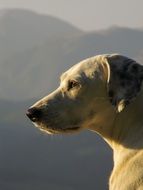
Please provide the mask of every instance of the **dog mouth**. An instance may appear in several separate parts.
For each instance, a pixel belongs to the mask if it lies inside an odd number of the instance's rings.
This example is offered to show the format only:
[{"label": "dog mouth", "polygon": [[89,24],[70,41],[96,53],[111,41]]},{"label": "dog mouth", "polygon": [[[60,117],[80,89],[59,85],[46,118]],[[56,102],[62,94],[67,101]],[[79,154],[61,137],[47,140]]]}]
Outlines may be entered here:
[{"label": "dog mouth", "polygon": [[66,134],[70,133],[68,134],[76,132],[80,130],[80,127],[78,126],[71,126],[64,128],[60,128],[54,127],[46,126],[40,123],[41,124],[39,124],[35,122],[32,123],[36,126],[34,127],[38,128],[40,131],[50,134],[63,134],[66,133]]},{"label": "dog mouth", "polygon": [[78,131],[81,127],[79,126],[81,126],[79,121],[75,121],[68,124],[69,123],[61,125],[59,121],[61,121],[62,120],[58,118],[60,117],[56,117],[55,119],[52,117],[47,119],[49,120],[47,121],[46,117],[44,117],[40,109],[35,108],[33,107],[28,110],[26,114],[30,120],[31,120],[34,125],[35,126],[40,130],[49,134],[55,134],[72,133]]}]

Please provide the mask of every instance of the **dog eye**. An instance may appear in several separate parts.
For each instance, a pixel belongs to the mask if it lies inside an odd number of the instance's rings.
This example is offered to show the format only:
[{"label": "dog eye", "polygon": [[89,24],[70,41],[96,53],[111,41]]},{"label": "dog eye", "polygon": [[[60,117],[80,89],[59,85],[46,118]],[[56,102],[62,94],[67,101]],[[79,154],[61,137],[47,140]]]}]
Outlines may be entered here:
[{"label": "dog eye", "polygon": [[79,83],[77,81],[73,80],[71,80],[70,82],[69,80],[68,89],[68,90],[73,89],[75,87],[79,86]]}]

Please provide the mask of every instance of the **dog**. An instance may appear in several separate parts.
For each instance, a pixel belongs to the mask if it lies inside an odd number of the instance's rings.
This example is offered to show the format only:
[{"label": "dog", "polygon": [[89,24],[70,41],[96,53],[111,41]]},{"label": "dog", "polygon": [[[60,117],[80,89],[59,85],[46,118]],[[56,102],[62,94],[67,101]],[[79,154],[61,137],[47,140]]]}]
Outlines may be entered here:
[{"label": "dog", "polygon": [[72,67],[67,71],[61,75],[61,79],[60,86],[53,92],[37,102],[27,110],[27,115],[34,124],[41,130],[50,134],[67,133],[77,132],[86,129],[94,131],[103,137],[103,139],[113,148],[113,155],[114,165],[109,182],[109,190],[143,190],[143,89],[142,85],[143,75],[143,66],[139,64],[135,61],[127,57],[117,54],[105,54],[95,56],[82,61]]}]

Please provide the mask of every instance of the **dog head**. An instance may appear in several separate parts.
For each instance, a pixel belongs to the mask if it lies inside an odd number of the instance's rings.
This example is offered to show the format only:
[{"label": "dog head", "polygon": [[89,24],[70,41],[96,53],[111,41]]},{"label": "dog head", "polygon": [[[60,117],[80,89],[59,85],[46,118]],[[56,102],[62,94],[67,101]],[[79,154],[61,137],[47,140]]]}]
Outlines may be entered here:
[{"label": "dog head", "polygon": [[[52,93],[42,99],[36,103],[28,110],[27,115],[32,121],[36,126],[48,133],[64,133],[78,131],[84,128],[90,128],[91,125],[95,125],[100,126],[103,120],[105,120],[106,115],[110,114],[110,111],[115,112],[121,112],[136,96],[140,90],[142,78],[142,66],[138,64],[134,61],[123,56],[119,55],[100,55],[85,60],[77,64],[64,73],[61,77],[61,82],[59,87]],[[104,122],[105,126],[107,121]]]}]

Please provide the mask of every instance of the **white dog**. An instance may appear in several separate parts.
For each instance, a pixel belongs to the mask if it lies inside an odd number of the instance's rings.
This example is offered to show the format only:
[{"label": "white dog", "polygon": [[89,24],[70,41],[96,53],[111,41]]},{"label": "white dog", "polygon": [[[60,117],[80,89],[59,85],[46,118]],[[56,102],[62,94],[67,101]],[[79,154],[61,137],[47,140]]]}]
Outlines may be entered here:
[{"label": "white dog", "polygon": [[142,86],[143,74],[143,66],[140,65],[133,60],[123,56],[115,54],[109,55],[100,55],[85,60],[77,64],[61,75],[61,82],[59,87],[54,92],[40,100],[30,108],[27,112],[28,117],[33,121],[35,125],[46,132],[51,134],[60,133],[70,133],[75,131],[79,131],[83,129],[88,129],[96,132],[102,136],[109,145],[113,148],[114,158],[114,167],[110,179],[110,190],[143,190],[143,90]]}]

